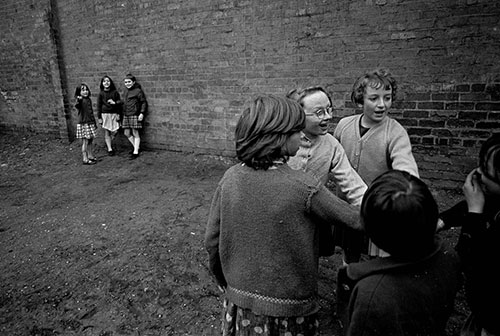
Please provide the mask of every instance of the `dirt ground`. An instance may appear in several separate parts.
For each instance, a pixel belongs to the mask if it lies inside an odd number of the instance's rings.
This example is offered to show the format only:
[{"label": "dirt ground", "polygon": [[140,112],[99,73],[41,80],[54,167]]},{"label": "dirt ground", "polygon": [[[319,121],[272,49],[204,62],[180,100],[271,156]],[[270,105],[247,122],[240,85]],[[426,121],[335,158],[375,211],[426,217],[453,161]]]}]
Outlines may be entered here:
[{"label": "dirt ground", "polygon": [[[93,166],[81,165],[80,143],[55,140],[33,135],[11,136],[0,135],[0,336],[28,335],[33,336],[64,335],[218,335],[220,303],[219,294],[208,273],[203,245],[203,235],[211,198],[217,182],[232,161],[216,157],[146,149],[137,160],[128,160],[129,145],[119,140],[118,155],[108,158],[101,138],[96,139],[99,162]],[[320,296],[322,308],[320,319],[321,335],[339,335],[339,325],[335,318],[335,275],[341,257],[337,254],[321,260]],[[467,313],[462,293],[458,294],[455,311],[448,326],[448,335],[456,335]],[[442,207],[453,204],[457,195],[437,191],[436,195]],[[451,245],[456,238],[456,231],[442,234]]]}]

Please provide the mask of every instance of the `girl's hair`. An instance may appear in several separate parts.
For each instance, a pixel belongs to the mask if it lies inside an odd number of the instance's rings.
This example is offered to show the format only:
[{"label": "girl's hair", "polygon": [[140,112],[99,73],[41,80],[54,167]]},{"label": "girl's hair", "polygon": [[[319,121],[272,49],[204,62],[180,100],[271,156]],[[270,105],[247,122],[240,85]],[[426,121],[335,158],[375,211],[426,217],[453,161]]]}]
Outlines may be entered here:
[{"label": "girl's hair", "polygon": [[356,104],[363,104],[363,100],[365,92],[367,87],[378,89],[382,87],[386,90],[392,89],[392,100],[394,101],[396,98],[397,89],[397,85],[396,81],[388,70],[384,69],[378,69],[371,71],[367,72],[362,76],[357,79],[353,86],[351,96],[351,101]]},{"label": "girl's hair", "polygon": [[290,90],[287,94],[286,97],[293,100],[297,102],[304,108],[303,99],[306,97],[314,93],[319,92],[323,92],[328,97],[330,104],[330,106],[332,106],[332,102],[330,97],[329,95],[323,87],[319,86],[312,86],[303,88],[302,87]]},{"label": "girl's hair", "polygon": [[407,172],[396,170],[390,170],[377,177],[372,183],[364,195],[361,207],[361,220],[367,235],[375,245],[397,258],[408,259],[415,259],[423,256],[433,250],[436,227],[438,219],[438,206],[431,192],[423,181]]},{"label": "girl's hair", "polygon": [[129,73],[129,75],[128,73],[125,77],[125,79],[129,79],[133,81],[134,82],[136,82],[136,77]]},{"label": "girl's hair", "polygon": [[[479,154],[479,165],[482,171],[488,175],[493,181],[500,183],[500,133],[496,133],[491,136],[485,141],[481,147]],[[489,175],[488,164],[491,162],[494,168],[494,175]]]},{"label": "girl's hair", "polygon": [[77,86],[75,92],[74,97],[76,98],[77,96],[81,96],[81,89],[84,85],[89,93],[89,97],[91,96],[91,92],[87,84],[83,83],[81,83],[81,84]]},{"label": "girl's hair", "polygon": [[291,135],[304,129],[305,123],[305,113],[299,104],[289,99],[268,95],[258,97],[252,101],[249,107],[245,108],[237,123],[235,132],[236,150],[238,159],[254,169],[267,169],[273,165],[275,161],[280,160],[286,161],[287,157],[283,150],[287,140]]},{"label": "girl's hair", "polygon": [[105,78],[109,79],[110,83],[109,91],[115,91],[116,89],[116,87],[113,81],[109,76],[106,75],[102,77],[100,81],[100,90],[103,91],[104,91],[104,89],[103,82]]}]

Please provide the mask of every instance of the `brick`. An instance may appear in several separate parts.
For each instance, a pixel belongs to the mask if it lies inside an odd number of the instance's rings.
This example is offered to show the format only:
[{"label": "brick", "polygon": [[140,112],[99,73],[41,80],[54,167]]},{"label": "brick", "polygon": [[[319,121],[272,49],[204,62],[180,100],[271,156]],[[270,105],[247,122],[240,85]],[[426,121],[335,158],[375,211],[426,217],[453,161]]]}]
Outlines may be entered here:
[{"label": "brick", "polygon": [[481,103],[476,103],[476,104],[475,108],[478,110],[483,110],[496,111],[500,111],[500,103],[483,103],[479,102]]},{"label": "brick", "polygon": [[450,103],[445,103],[445,109],[448,110],[473,110],[474,108],[474,103],[470,102],[448,102]]},{"label": "brick", "polygon": [[429,116],[429,111],[419,110],[406,110],[408,111],[404,111],[403,116],[405,118],[428,118]]},{"label": "brick", "polygon": [[437,110],[444,109],[445,104],[442,102],[418,102],[417,107],[418,109],[422,109]]}]

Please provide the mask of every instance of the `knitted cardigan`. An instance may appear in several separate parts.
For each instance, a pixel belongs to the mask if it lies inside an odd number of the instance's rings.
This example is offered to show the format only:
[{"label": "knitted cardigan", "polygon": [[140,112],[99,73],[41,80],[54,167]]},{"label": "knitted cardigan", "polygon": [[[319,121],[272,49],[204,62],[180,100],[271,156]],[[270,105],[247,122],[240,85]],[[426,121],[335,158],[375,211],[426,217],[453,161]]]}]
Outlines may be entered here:
[{"label": "knitted cardigan", "polygon": [[337,138],[344,148],[351,164],[368,186],[377,177],[384,172],[393,169],[397,169],[406,171],[419,178],[418,168],[416,162],[412,153],[412,149],[409,137],[405,129],[394,119],[387,117],[381,122],[371,128],[361,137],[360,135],[359,124],[362,114],[344,118],[340,120],[334,131],[334,137]]},{"label": "knitted cardigan", "polygon": [[301,170],[310,173],[326,185],[330,177],[351,205],[360,205],[367,186],[358,174],[352,167],[342,145],[330,133],[318,136],[314,139],[310,139],[302,133],[301,144],[297,154],[288,160],[288,164],[295,170]]},{"label": "knitted cardigan", "polygon": [[276,169],[258,170],[239,164],[228,169],[219,183],[212,201],[205,237],[205,244],[209,257],[209,267],[218,284],[226,288],[226,297],[240,307],[251,309],[254,313],[272,316],[305,316],[318,312],[319,306],[317,299],[318,263],[318,225],[341,225],[360,230],[357,208],[341,200],[329,191],[316,179],[301,171],[292,170],[287,164],[279,165]]}]

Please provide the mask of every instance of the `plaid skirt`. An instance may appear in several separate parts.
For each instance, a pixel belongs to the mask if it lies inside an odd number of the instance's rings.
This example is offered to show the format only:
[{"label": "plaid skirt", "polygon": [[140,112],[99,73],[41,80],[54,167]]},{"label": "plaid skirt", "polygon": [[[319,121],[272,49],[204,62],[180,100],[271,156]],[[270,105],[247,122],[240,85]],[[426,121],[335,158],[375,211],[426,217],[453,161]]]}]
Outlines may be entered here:
[{"label": "plaid skirt", "polygon": [[122,128],[127,128],[140,129],[143,127],[141,121],[138,121],[138,116],[134,116],[136,115],[132,116],[123,116],[122,124]]},{"label": "plaid skirt", "polygon": [[92,139],[96,137],[96,133],[97,129],[95,124],[77,124],[76,137],[76,138],[81,139]]},{"label": "plaid skirt", "polygon": [[319,325],[318,314],[314,314],[306,316],[282,317],[275,317],[263,315],[256,315],[249,309],[239,307],[225,298],[223,302],[222,336],[247,336],[251,335],[274,336],[279,336],[283,335],[290,336],[319,336]]}]

